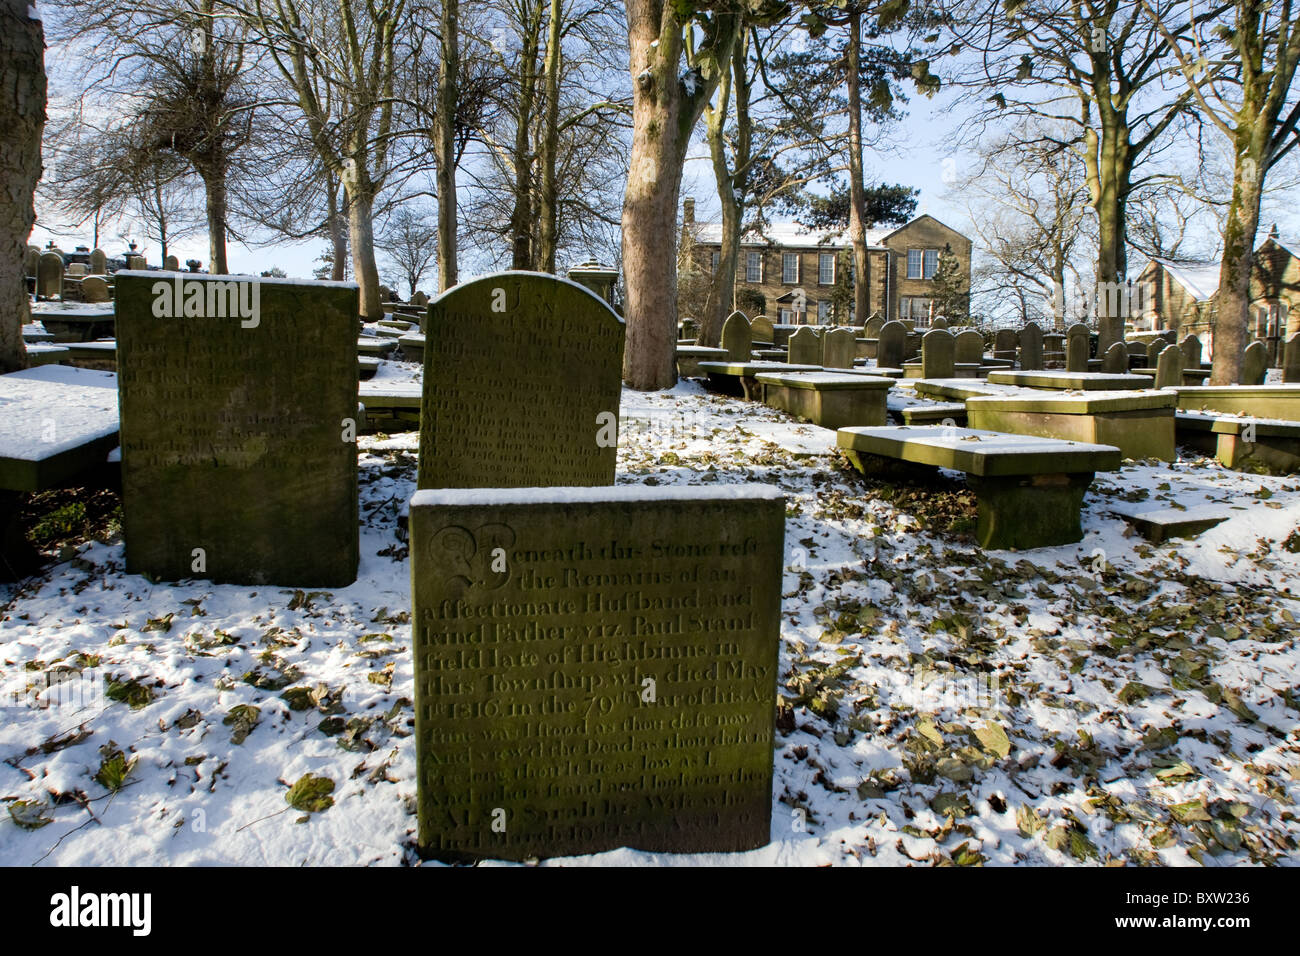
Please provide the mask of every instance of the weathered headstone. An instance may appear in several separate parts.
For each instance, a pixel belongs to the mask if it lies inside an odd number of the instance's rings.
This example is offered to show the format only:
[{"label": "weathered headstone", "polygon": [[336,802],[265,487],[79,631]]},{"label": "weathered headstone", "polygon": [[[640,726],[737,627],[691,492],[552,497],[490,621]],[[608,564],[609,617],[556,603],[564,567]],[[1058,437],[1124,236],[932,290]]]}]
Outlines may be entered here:
[{"label": "weathered headstone", "polygon": [[1241,364],[1240,385],[1264,385],[1268,367],[1268,351],[1265,343],[1257,340],[1251,343],[1245,348]]},{"label": "weathered headstone", "polygon": [[105,278],[98,275],[89,275],[82,280],[81,289],[83,301],[89,303],[104,303],[110,301],[109,287]]},{"label": "weathered headstone", "polygon": [[180,271],[180,263],[178,257],[174,255],[169,255],[164,259],[163,268],[166,271]]},{"label": "weathered headstone", "polygon": [[725,489],[632,487],[421,491],[410,505],[419,845],[424,855],[447,860],[513,859],[584,854],[624,847],[660,852],[730,852],[760,847],[769,841],[785,497],[775,488],[734,484]]},{"label": "weathered headstone", "polygon": [[115,284],[118,379],[121,421],[123,523],[127,570],[161,580],[204,578],[223,583],[311,587],[346,586],[355,580],[359,557],[356,422],[358,400],[355,319],[359,307],[357,287],[351,283],[297,282],[226,276],[204,277],[118,272]]},{"label": "weathered headstone", "polygon": [[61,297],[63,289],[64,267],[62,258],[58,253],[47,252],[40,255],[37,274],[37,297],[49,299]]},{"label": "weathered headstone", "polygon": [[1019,337],[1020,348],[1019,359],[1019,366],[1022,371],[1035,371],[1043,369],[1043,333],[1037,323],[1029,322],[1020,330]]},{"label": "weathered headstone", "polygon": [[1124,342],[1113,342],[1103,355],[1101,369],[1103,373],[1112,374],[1125,374],[1129,372],[1128,362],[1129,350]]},{"label": "weathered headstone", "polygon": [[834,328],[822,334],[822,357],[820,363],[824,368],[830,369],[834,368],[839,369],[853,368],[856,355],[856,335],[854,329],[844,328]]},{"label": "weathered headstone", "polygon": [[982,364],[984,349],[984,339],[982,334],[974,329],[966,329],[956,334],[954,342],[954,359],[957,364]]},{"label": "weathered headstone", "polygon": [[945,329],[931,329],[922,339],[921,355],[922,377],[926,379],[949,378],[954,377],[954,336]]},{"label": "weathered headstone", "polygon": [[936,329],[945,330],[949,328],[949,323],[946,317],[939,315],[931,317],[930,326],[931,329]]},{"label": "weathered headstone", "polygon": [[147,270],[147,259],[143,256],[135,255],[127,256],[127,266],[128,270],[139,271],[143,271]]},{"label": "weathered headstone", "polygon": [[379,294],[381,303],[393,302],[396,298],[396,294],[391,288],[381,284],[379,287]]},{"label": "weathered headstone", "polygon": [[37,246],[28,246],[25,257],[25,275],[35,278],[39,277],[39,268],[42,252]]},{"label": "weathered headstone", "polygon": [[613,484],[614,477],[624,338],[624,323],[602,298],[577,283],[544,274],[512,271],[489,275],[455,286],[431,302],[428,308],[419,463],[419,488],[539,487]]},{"label": "weathered headstone", "polygon": [[87,273],[87,267],[86,263],[74,262],[68,264],[65,270],[65,277],[71,276],[79,278],[84,277]]},{"label": "weathered headstone", "polygon": [[1066,366],[1068,372],[1087,372],[1089,355],[1089,332],[1087,326],[1077,322],[1067,330],[1066,339]]},{"label": "weathered headstone", "polygon": [[411,297],[411,303],[420,306],[427,306],[429,299],[426,293],[417,290]]},{"label": "weathered headstone", "polygon": [[884,324],[884,319],[878,314],[870,317],[865,324],[863,331],[863,337],[868,338],[878,338],[880,331]]},{"label": "weathered headstone", "polygon": [[1157,359],[1155,382],[1155,388],[1170,388],[1182,385],[1184,358],[1180,347],[1170,345],[1161,351]]},{"label": "weathered headstone", "polygon": [[804,326],[795,330],[788,340],[788,363],[796,365],[821,366],[822,358],[822,346],[820,337],[817,331],[811,327]]},{"label": "weathered headstone", "polygon": [[1147,344],[1147,368],[1157,368],[1158,358],[1161,351],[1170,345],[1163,337],[1156,337]]},{"label": "weathered headstone", "polygon": [[770,318],[760,315],[753,319],[750,324],[752,341],[755,343],[774,344],[775,338],[773,324]]},{"label": "weathered headstone", "polygon": [[721,347],[727,351],[727,360],[733,362],[751,362],[752,344],[752,335],[748,318],[741,312],[737,311],[730,314],[724,322],[721,335]]},{"label": "weathered headstone", "polygon": [[1283,354],[1282,378],[1284,383],[1300,383],[1300,331],[1285,339]]},{"label": "weathered headstone", "polygon": [[102,249],[96,249],[91,252],[89,263],[90,264],[89,273],[95,275],[107,275],[107,258]]},{"label": "weathered headstone", "polygon": [[908,331],[903,323],[896,321],[885,322],[881,328],[878,336],[877,357],[877,366],[883,368],[901,368],[905,359]]},{"label": "weathered headstone", "polygon": [[1013,329],[1003,328],[995,331],[993,346],[995,357],[1008,358],[1014,358],[1018,343],[1017,332]]},{"label": "weathered headstone", "polygon": [[1182,339],[1180,345],[1183,355],[1185,369],[1200,370],[1202,361],[1202,345],[1199,338],[1193,334],[1189,334]]}]

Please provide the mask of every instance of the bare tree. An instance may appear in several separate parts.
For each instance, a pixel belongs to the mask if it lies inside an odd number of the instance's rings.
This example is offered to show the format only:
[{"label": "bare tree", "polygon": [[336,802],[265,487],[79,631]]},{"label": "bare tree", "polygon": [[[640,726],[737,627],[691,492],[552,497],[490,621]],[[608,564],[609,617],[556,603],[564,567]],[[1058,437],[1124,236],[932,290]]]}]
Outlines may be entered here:
[{"label": "bare tree", "polygon": [[414,296],[421,282],[437,258],[437,244],[439,232],[436,221],[431,224],[425,216],[411,204],[404,204],[396,208],[385,224],[378,247],[387,254],[393,266],[407,283],[409,288],[409,296]]}]

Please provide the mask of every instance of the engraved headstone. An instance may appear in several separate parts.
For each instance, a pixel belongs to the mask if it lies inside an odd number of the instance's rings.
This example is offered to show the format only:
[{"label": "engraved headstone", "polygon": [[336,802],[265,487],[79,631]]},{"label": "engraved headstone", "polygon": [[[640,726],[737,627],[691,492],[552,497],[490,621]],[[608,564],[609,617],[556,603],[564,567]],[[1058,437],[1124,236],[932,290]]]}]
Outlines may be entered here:
[{"label": "engraved headstone", "polygon": [[1113,342],[1102,356],[1102,372],[1109,374],[1125,374],[1129,372],[1128,362],[1129,350],[1124,342]]},{"label": "engraved headstone", "polygon": [[609,485],[614,479],[624,336],[624,323],[602,298],[575,282],[544,274],[512,271],[488,275],[453,287],[429,304],[425,345],[418,487],[441,488]]},{"label": "engraved headstone", "polygon": [[1029,322],[1019,332],[1019,361],[1020,369],[1026,371],[1035,371],[1043,369],[1043,333],[1037,323]]},{"label": "engraved headstone", "polygon": [[780,491],[750,484],[725,488],[644,489],[635,487],[421,491],[410,503],[419,847],[424,855],[447,860],[510,859],[584,854],[624,847],[660,852],[725,852],[755,848],[769,842],[784,506]]},{"label": "engraved headstone", "polygon": [[931,329],[922,339],[921,357],[922,377],[926,379],[949,378],[954,377],[954,336],[945,329]]},{"label": "engraved headstone", "polygon": [[904,361],[907,344],[908,330],[901,322],[895,321],[885,322],[881,329],[878,337],[877,354],[877,366],[883,368],[901,368]]},{"label": "engraved headstone", "polygon": [[174,255],[168,255],[164,260],[163,269],[167,271],[180,271],[180,263],[178,257]]},{"label": "engraved headstone", "polygon": [[1283,360],[1282,377],[1284,383],[1300,383],[1300,331],[1285,340],[1283,352]]},{"label": "engraved headstone", "polygon": [[967,329],[957,333],[954,343],[954,354],[955,362],[959,364],[980,364],[983,358],[984,350],[984,339],[982,334],[974,329]]},{"label": "engraved headstone", "polygon": [[42,254],[40,249],[35,246],[28,246],[25,257],[25,274],[30,277],[37,278],[39,274],[39,266]]},{"label": "engraved headstone", "polygon": [[756,343],[762,343],[771,346],[775,341],[773,324],[770,318],[760,315],[753,319],[750,324],[752,341]]},{"label": "engraved headstone", "polygon": [[884,318],[877,314],[870,317],[865,324],[863,332],[863,337],[868,338],[878,338],[880,331],[884,324]]},{"label": "engraved headstone", "polygon": [[822,360],[822,348],[820,336],[816,330],[811,327],[804,326],[795,330],[788,340],[788,360],[789,364],[819,366]]},{"label": "engraved headstone", "polygon": [[359,303],[354,284],[119,272],[115,284],[123,513],[127,570],[161,580],[204,578],[224,583],[309,587],[346,586],[355,580],[359,557],[356,422],[358,397],[355,320]]},{"label": "engraved headstone", "polygon": [[751,362],[752,344],[751,328],[748,319],[742,312],[736,311],[728,316],[723,325],[721,337],[721,347],[727,351],[727,360],[731,362]]},{"label": "engraved headstone", "polygon": [[1200,369],[1202,361],[1202,345],[1199,338],[1193,334],[1189,334],[1182,339],[1180,345],[1183,355],[1185,369]]},{"label": "engraved headstone", "polygon": [[82,280],[81,289],[83,301],[89,303],[104,303],[110,301],[109,287],[105,278],[98,275],[90,275]]},{"label": "engraved headstone", "polygon": [[1089,355],[1089,334],[1087,326],[1077,323],[1067,329],[1066,340],[1066,367],[1068,372],[1087,372]]},{"label": "engraved headstone", "polygon": [[1162,350],[1157,360],[1157,368],[1155,378],[1155,388],[1170,388],[1182,385],[1182,376],[1184,364],[1184,359],[1181,349],[1177,346],[1171,345]]},{"label": "engraved headstone", "polygon": [[91,252],[89,263],[90,264],[89,273],[95,275],[107,275],[107,258],[102,249],[96,249]]},{"label": "engraved headstone", "polygon": [[51,252],[40,254],[37,275],[37,297],[49,299],[61,297],[63,289],[64,267],[61,255]]},{"label": "engraved headstone", "polygon": [[1169,344],[1163,337],[1156,337],[1147,344],[1147,368],[1156,368],[1160,352],[1167,348]]},{"label": "engraved headstone", "polygon": [[822,334],[822,357],[820,363],[824,368],[830,369],[834,368],[838,369],[853,368],[856,355],[856,336],[854,330],[847,328],[834,328]]},{"label": "engraved headstone", "polygon": [[1257,340],[1251,343],[1245,348],[1241,364],[1240,385],[1264,385],[1268,367],[1268,351],[1265,343]]},{"label": "engraved headstone", "polygon": [[1014,359],[1018,343],[1017,332],[1012,329],[1004,328],[997,330],[994,334],[994,341],[993,345],[995,357]]}]

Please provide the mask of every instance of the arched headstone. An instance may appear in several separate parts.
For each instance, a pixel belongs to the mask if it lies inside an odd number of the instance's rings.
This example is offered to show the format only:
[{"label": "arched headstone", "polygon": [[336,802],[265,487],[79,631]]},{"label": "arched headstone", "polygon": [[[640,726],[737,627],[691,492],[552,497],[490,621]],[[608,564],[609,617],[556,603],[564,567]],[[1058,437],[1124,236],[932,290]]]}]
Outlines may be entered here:
[{"label": "arched headstone", "polygon": [[959,364],[980,364],[983,358],[984,350],[984,337],[980,332],[974,329],[967,329],[957,333],[954,343],[954,354],[955,362]]},{"label": "arched headstone", "polygon": [[82,280],[81,287],[83,300],[88,303],[102,303],[110,301],[109,288],[105,278],[98,275],[89,275]]},{"label": "arched headstone", "polygon": [[1240,385],[1260,385],[1264,384],[1268,366],[1268,349],[1263,341],[1254,341],[1247,346],[1244,352],[1241,367]]},{"label": "arched headstone", "polygon": [[836,328],[822,334],[822,359],[820,364],[825,368],[853,368],[856,355],[856,336],[854,330],[847,328]]},{"label": "arched headstone", "polygon": [[949,328],[949,323],[946,317],[941,315],[937,315],[932,317],[930,325],[931,329],[945,330]]},{"label": "arched headstone", "polygon": [[878,315],[873,315],[866,323],[864,327],[864,337],[869,338],[878,338],[880,331],[884,324],[884,319]]},{"label": "arched headstone", "polygon": [[174,255],[168,255],[164,260],[163,267],[165,271],[180,271],[180,263],[178,257]]},{"label": "arched headstone", "polygon": [[29,246],[26,252],[25,263],[25,275],[36,278],[39,272],[39,266],[42,253],[38,247],[34,246]]},{"label": "arched headstone", "polygon": [[90,255],[90,264],[89,273],[93,275],[107,275],[107,258],[102,249],[94,249]]},{"label": "arched headstone", "polygon": [[752,346],[752,335],[749,321],[742,312],[737,311],[729,315],[722,328],[721,347],[727,351],[727,360],[731,362],[747,362],[751,360]]},{"label": "arched headstone", "polygon": [[773,345],[775,340],[773,324],[770,318],[761,315],[754,318],[750,324],[752,342]]},{"label": "arched headstone", "polygon": [[906,326],[901,322],[895,320],[887,322],[882,326],[878,337],[877,356],[877,366],[884,368],[902,368],[906,352],[908,330]]},{"label": "arched headstone", "polygon": [[1089,333],[1087,327],[1080,323],[1076,323],[1067,329],[1066,340],[1066,352],[1067,372],[1087,372],[1088,368],[1089,348]]},{"label": "arched headstone", "polygon": [[1034,321],[1026,324],[1020,332],[1019,339],[1019,361],[1020,369],[1027,371],[1043,369],[1043,331]]},{"label": "arched headstone", "polygon": [[1156,337],[1149,342],[1147,346],[1147,368],[1157,368],[1158,358],[1161,351],[1170,345],[1163,337]]},{"label": "arched headstone", "polygon": [[37,295],[41,298],[57,298],[62,296],[64,265],[61,255],[51,252],[47,252],[40,255],[37,274]]},{"label": "arched headstone", "polygon": [[128,269],[135,271],[142,271],[147,269],[147,259],[143,256],[133,255],[128,257]]},{"label": "arched headstone", "polygon": [[422,291],[416,291],[411,298],[411,303],[420,306],[426,306],[429,301],[428,296]]},{"label": "arched headstone", "polygon": [[1113,342],[1102,357],[1102,372],[1109,374],[1125,374],[1129,372],[1128,361],[1129,351],[1124,342]]},{"label": "arched headstone", "polygon": [[1155,382],[1155,388],[1168,388],[1181,386],[1184,361],[1182,351],[1178,346],[1169,345],[1158,355]]},{"label": "arched headstone", "polygon": [[1202,346],[1198,337],[1192,333],[1182,339],[1180,346],[1183,354],[1184,368],[1197,370],[1201,368],[1202,358]]},{"label": "arched headstone", "polygon": [[929,330],[922,339],[921,355],[922,377],[927,379],[942,378],[951,378],[955,375],[954,362],[954,336],[944,328]]},{"label": "arched headstone", "polygon": [[795,330],[788,340],[788,360],[789,364],[819,366],[822,360],[822,347],[820,337],[817,331],[811,327],[804,326]]}]

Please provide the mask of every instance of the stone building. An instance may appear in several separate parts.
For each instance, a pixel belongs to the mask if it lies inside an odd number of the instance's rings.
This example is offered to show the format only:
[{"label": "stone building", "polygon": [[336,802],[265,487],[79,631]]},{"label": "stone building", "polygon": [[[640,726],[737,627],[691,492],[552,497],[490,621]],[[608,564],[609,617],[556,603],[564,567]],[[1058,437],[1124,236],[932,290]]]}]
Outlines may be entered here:
[{"label": "stone building", "polygon": [[[742,235],[735,282],[737,305],[741,308],[757,294],[763,297],[762,312],[777,322],[795,324],[861,324],[864,320],[843,312],[851,307],[850,287],[841,273],[851,246],[846,232],[815,232],[793,223],[768,224],[761,233],[752,232]],[[922,215],[901,227],[869,229],[867,281],[871,314],[890,319],[912,320],[917,328],[927,327],[933,314],[933,276],[945,247],[956,257],[969,296],[972,241],[929,215]],[[690,243],[694,268],[700,274],[711,275],[720,257],[721,225],[696,222],[692,198],[683,202],[683,243]],[[834,298],[845,304],[837,309]]]}]

